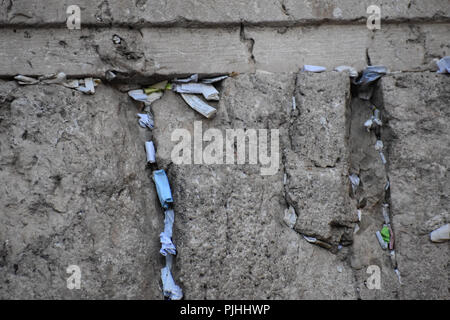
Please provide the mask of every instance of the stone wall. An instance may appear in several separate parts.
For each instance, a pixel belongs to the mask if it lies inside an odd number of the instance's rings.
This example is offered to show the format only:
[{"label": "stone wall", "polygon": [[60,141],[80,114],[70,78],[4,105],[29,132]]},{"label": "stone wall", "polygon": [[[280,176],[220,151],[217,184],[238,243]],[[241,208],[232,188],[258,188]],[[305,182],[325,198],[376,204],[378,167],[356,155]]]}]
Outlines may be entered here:
[{"label": "stone wall", "polygon": [[[90,96],[59,86],[46,86],[42,85],[19,87],[13,82],[1,82],[0,87],[0,136],[1,164],[0,267],[1,298],[30,298],[35,299],[68,298],[159,298],[157,275],[162,260],[159,256],[159,233],[163,219],[149,174],[145,169],[145,154],[143,142],[147,133],[135,125],[135,105],[125,95],[107,86],[100,86],[95,95]],[[83,290],[68,290],[66,286],[68,265],[79,265],[82,271]]]},{"label": "stone wall", "polygon": [[[167,171],[175,202],[174,242],[178,251],[172,274],[188,299],[448,299],[448,244],[430,243],[428,233],[448,221],[448,166],[449,76],[436,74],[434,59],[450,54],[450,14],[447,1],[341,1],[140,1],[132,1],[127,7],[123,1],[78,1],[81,9],[81,30],[68,30],[65,23],[70,1],[4,1],[0,5],[0,147],[0,299],[162,299],[160,273],[165,261],[159,253],[159,234],[163,228],[163,215],[145,158],[144,141],[153,139],[156,146],[158,167]],[[171,140],[173,129],[182,128],[194,133],[194,122],[201,123],[203,131],[214,127],[225,135],[227,129],[279,129],[280,169],[273,175],[261,175],[261,165],[174,164],[170,155],[176,142]],[[236,72],[218,86],[220,97],[215,118],[207,120],[187,106],[179,95],[170,91],[152,105],[156,125],[153,131],[138,127],[136,115],[141,106],[129,98],[125,91],[162,80],[197,73],[203,76]],[[19,86],[12,78],[18,74],[33,76],[64,71],[69,78],[93,76],[104,80],[91,96],[57,85]],[[371,102],[359,99],[347,74],[331,71],[344,63],[361,71],[367,64],[384,64],[391,71],[378,82]],[[381,204],[388,201],[395,238],[396,266],[392,264],[389,252],[381,249],[374,234],[383,224]],[[377,138],[363,128],[372,103],[381,109],[384,125],[380,131],[388,164],[384,167],[374,146]],[[366,26],[368,4],[379,4],[382,10],[382,29],[371,31]],[[74,263],[82,269],[82,289],[68,290],[66,268]],[[366,284],[370,264],[381,268],[381,289],[370,290]],[[327,66],[325,74],[310,74],[299,72],[304,63]],[[298,219],[292,229],[284,220],[285,210],[292,206]],[[355,195],[347,175],[357,173],[362,181]],[[105,71],[114,70],[118,76],[112,83],[105,80]],[[309,243],[303,236],[319,238],[324,247]],[[112,41],[114,34],[122,39],[118,45]],[[401,284],[394,270],[395,266],[401,273]],[[384,189],[388,178],[391,189]]]}]

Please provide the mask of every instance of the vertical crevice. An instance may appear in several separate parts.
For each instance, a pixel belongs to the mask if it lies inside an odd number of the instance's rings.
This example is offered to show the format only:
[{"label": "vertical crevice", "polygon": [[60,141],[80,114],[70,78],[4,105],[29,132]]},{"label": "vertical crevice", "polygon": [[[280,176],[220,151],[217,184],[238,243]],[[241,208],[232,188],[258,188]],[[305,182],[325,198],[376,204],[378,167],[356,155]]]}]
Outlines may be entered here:
[{"label": "vertical crevice", "polygon": [[369,53],[369,48],[366,48],[366,53],[365,51],[366,57],[366,63],[369,67],[370,66],[372,65],[371,60]]},{"label": "vertical crevice", "polygon": [[248,60],[252,67],[253,72],[254,71],[256,66],[256,61],[253,52],[255,41],[253,38],[246,37],[244,23],[240,23],[240,40],[246,45],[248,52],[249,57]]},{"label": "vertical crevice", "polygon": [[[350,158],[349,175],[354,174],[360,178],[360,183],[354,191],[350,190],[351,197],[355,199],[358,215],[361,219],[354,232],[355,241],[352,246],[351,259],[351,266],[355,275],[357,295],[362,299],[373,299],[377,295],[375,291],[364,289],[360,286],[367,277],[364,267],[368,264],[377,264],[382,269],[391,269],[393,273],[397,266],[395,255],[395,241],[393,249],[379,250],[376,255],[369,258],[365,257],[365,253],[373,250],[368,243],[375,243],[378,248],[378,243],[375,232],[381,230],[384,225],[388,226],[395,238],[395,231],[392,226],[392,217],[390,198],[389,177],[388,173],[389,161],[386,151],[389,147],[391,136],[384,120],[384,104],[381,79],[368,85],[372,88],[364,88],[359,92],[359,87],[352,85],[350,132]],[[397,286],[393,283],[384,285],[390,286],[394,299]],[[370,58],[367,50],[368,65],[370,62]],[[378,146],[382,143],[382,147]]]},{"label": "vertical crevice", "polygon": [[286,5],[285,0],[279,0],[279,3],[281,8],[281,12],[288,17],[291,18],[291,14],[290,14],[289,10]]}]

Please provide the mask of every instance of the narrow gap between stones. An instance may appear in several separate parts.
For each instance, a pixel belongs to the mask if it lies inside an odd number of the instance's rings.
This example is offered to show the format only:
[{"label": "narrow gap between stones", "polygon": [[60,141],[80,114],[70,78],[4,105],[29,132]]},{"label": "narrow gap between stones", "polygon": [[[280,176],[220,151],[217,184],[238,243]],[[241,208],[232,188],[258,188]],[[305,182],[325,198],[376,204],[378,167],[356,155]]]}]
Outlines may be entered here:
[{"label": "narrow gap between stones", "polygon": [[[395,273],[401,285],[401,279],[395,253],[395,231],[392,225],[392,213],[389,209],[391,203],[389,174],[388,176],[389,160],[385,155],[391,139],[390,131],[383,117],[384,107],[383,94],[381,84],[382,78],[367,85],[357,86],[352,83],[351,91],[352,95],[350,105],[351,110],[350,131],[349,141],[351,150],[349,176],[352,188],[350,194],[355,201],[359,222],[355,226],[353,248],[349,255],[349,263],[354,273],[355,279],[355,289],[359,298],[361,298],[361,288],[356,284],[366,277],[360,272],[361,262],[360,251],[356,250],[355,245],[359,248],[364,247],[364,241],[379,242],[382,254],[381,261],[390,261],[391,271]],[[387,266],[388,262],[381,265]],[[370,59],[367,53],[369,63]]]}]

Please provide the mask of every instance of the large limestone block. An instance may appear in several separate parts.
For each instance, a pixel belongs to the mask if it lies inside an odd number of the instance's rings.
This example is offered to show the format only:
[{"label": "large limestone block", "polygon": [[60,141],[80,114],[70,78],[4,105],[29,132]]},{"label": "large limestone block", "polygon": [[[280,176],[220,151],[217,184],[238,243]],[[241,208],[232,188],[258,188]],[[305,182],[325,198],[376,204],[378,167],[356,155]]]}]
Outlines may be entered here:
[{"label": "large limestone block", "polygon": [[80,0],[75,3],[69,0],[48,0],[44,2],[36,0],[5,0],[0,5],[0,23],[10,25],[56,25],[65,26],[68,15],[66,11],[69,6],[75,4],[81,8],[81,24],[105,26],[126,24],[138,26],[148,25],[167,26],[237,25],[243,22],[249,24],[274,25],[286,25],[312,23],[327,21],[339,23],[345,22],[360,23],[365,23],[368,17],[367,8],[371,5],[380,6],[382,21],[433,20],[441,21],[449,18],[448,3],[444,0],[419,1],[415,2],[403,0],[393,2],[388,0],[352,0],[322,1],[300,0],[252,0],[248,1],[232,0],[217,0],[212,3],[208,0],[184,0],[172,1],[150,0],[123,1],[117,0]]},{"label": "large limestone block", "polygon": [[449,222],[449,199],[450,181],[448,174],[450,148],[449,143],[449,112],[448,108],[450,77],[431,73],[404,73],[383,78],[382,84],[389,128],[392,133],[392,139],[389,143],[389,174],[391,181],[391,197],[394,231],[396,235],[396,242],[398,266],[404,282],[400,297],[411,299],[448,299],[448,273],[449,251],[448,243],[438,244],[430,242],[429,232],[442,225]]},{"label": "large limestone block", "polygon": [[[274,74],[258,72],[228,79],[218,86],[221,98],[215,118],[207,120],[188,107],[181,98],[170,92],[152,106],[155,116],[155,140],[170,146],[159,146],[163,151],[159,156],[165,161],[174,195],[176,219],[175,224],[175,240],[178,246],[175,276],[184,289],[186,298],[197,299],[260,299],[355,298],[353,275],[348,264],[339,256],[305,241],[302,236],[283,222],[284,212],[287,207],[283,182],[283,161],[285,149],[289,149],[289,127],[292,108],[292,97],[295,86],[295,74]],[[194,131],[194,121],[201,120],[204,131],[212,127],[223,132],[227,129],[280,129],[280,168],[274,175],[262,176],[259,164],[208,165],[204,164],[178,165],[170,162],[170,152],[176,143],[170,141],[171,132],[177,128],[184,128],[192,135]]]},{"label": "large limestone block", "polygon": [[[73,299],[162,298],[159,288],[159,271],[163,264],[159,254],[159,233],[163,227],[163,216],[159,209],[153,185],[146,170],[144,144],[148,133],[137,125],[136,107],[126,95],[103,85],[98,86],[95,95],[90,96],[59,86],[38,85],[19,87],[13,82],[0,82],[0,93],[0,230],[0,298],[5,299]],[[81,290],[68,290],[66,280],[71,275],[65,272],[69,265],[78,265],[81,270]]]},{"label": "large limestone block", "polygon": [[0,75],[13,76],[17,74],[34,75],[63,72],[72,77],[91,75],[103,78],[107,70],[114,70],[124,74],[122,81],[129,81],[128,78],[143,81],[143,77],[169,76],[184,75],[193,73],[212,74],[251,71],[250,57],[247,44],[241,40],[239,28],[222,29],[145,28],[139,31],[126,28],[116,28],[106,29],[84,28],[80,30],[61,29],[6,29],[0,36],[1,49],[0,54]]},{"label": "large limestone block", "polygon": [[348,163],[349,157],[348,137],[350,110],[349,100],[350,96],[350,82],[347,74],[334,72],[321,73],[323,74],[299,73],[297,79],[296,96],[297,106],[289,131],[290,143],[291,150],[286,153],[286,172],[288,180],[286,188],[288,201],[293,205],[299,216],[295,228],[303,234],[321,239],[336,244],[340,242],[351,243],[351,229],[356,218],[356,214],[349,197]]}]

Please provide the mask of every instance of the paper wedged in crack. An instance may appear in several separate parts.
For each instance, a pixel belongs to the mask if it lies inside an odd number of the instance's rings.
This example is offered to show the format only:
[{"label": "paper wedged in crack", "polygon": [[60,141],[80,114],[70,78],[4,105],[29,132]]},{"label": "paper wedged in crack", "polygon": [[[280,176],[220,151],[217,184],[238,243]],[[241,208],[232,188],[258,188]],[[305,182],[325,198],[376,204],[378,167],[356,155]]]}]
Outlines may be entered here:
[{"label": "paper wedged in crack", "polygon": [[438,73],[450,73],[450,56],[446,56],[444,57],[438,61],[437,60],[437,65],[439,69],[437,72]]},{"label": "paper wedged in crack", "polygon": [[200,80],[202,83],[209,84],[215,83],[223,80],[228,78],[230,76],[226,75],[222,75],[224,76],[220,76],[211,78],[205,78]]},{"label": "paper wedged in crack", "polygon": [[360,183],[360,178],[355,174],[351,174],[349,177],[350,181],[352,186],[353,192],[356,192],[356,190],[358,187]]},{"label": "paper wedged in crack", "polygon": [[160,92],[162,93],[165,90],[167,90],[171,88],[171,85],[167,83],[169,82],[166,80],[159,82],[148,87],[144,89],[144,93],[149,95],[153,93]]},{"label": "paper wedged in crack", "polygon": [[155,148],[153,142],[154,141],[146,141],[145,143],[146,155],[147,159],[147,163],[155,163],[156,161],[155,153],[156,155]]},{"label": "paper wedged in crack", "polygon": [[192,94],[188,94],[182,93],[181,95],[184,100],[190,107],[198,112],[207,118],[210,118],[214,116],[217,110],[211,106],[206,103],[197,96]]},{"label": "paper wedged in crack", "polygon": [[180,300],[183,296],[182,289],[177,285],[176,284],[172,276],[170,269],[167,266],[162,269],[161,270],[161,277],[163,285],[163,295],[171,300]]},{"label": "paper wedged in crack", "polygon": [[194,74],[190,76],[191,77],[181,79],[177,79],[177,78],[172,81],[175,83],[183,83],[198,82],[198,74]]},{"label": "paper wedged in crack", "polygon": [[384,241],[382,236],[380,232],[381,231],[376,231],[376,236],[380,245],[381,246],[383,250],[387,249],[388,247],[387,243]]},{"label": "paper wedged in crack", "polygon": [[201,94],[208,100],[213,100],[218,101],[219,99],[219,93],[215,88],[213,85],[201,83],[184,83],[182,84],[178,84],[174,86],[174,91],[180,93],[197,94]]},{"label": "paper wedged in crack", "polygon": [[430,238],[432,242],[442,242],[446,241],[450,239],[450,224],[447,224],[435,230],[430,233]]},{"label": "paper wedged in crack", "polygon": [[156,170],[154,171],[153,172],[153,178],[156,188],[158,196],[161,206],[165,209],[169,208],[169,204],[173,203],[172,193],[170,187],[168,179],[166,174],[164,170]]},{"label": "paper wedged in crack", "polygon": [[18,81],[19,84],[24,85],[30,85],[39,83],[39,80],[34,78],[21,75],[18,75],[13,78]]},{"label": "paper wedged in crack", "polygon": [[291,205],[289,208],[285,209],[284,214],[284,221],[288,227],[292,228],[294,227],[297,220],[297,216],[295,212],[295,210]]},{"label": "paper wedged in crack", "polygon": [[89,77],[84,79],[74,80],[67,80],[65,72],[60,72],[57,74],[49,74],[38,77],[38,79],[21,75],[14,76],[14,79],[21,85],[50,84],[59,84],[72,89],[82,92],[86,94],[95,94],[95,87],[102,81],[99,79]]},{"label": "paper wedged in crack", "polygon": [[150,104],[159,99],[163,96],[163,92],[159,91],[150,93],[151,94],[147,94],[141,89],[135,89],[137,90],[132,90],[128,92],[128,95],[135,100],[146,104]]},{"label": "paper wedged in crack", "polygon": [[387,73],[387,68],[384,66],[367,66],[363,71],[361,78],[354,83],[357,85],[366,85],[377,80]]},{"label": "paper wedged in crack", "polygon": [[77,90],[82,92],[86,94],[93,94],[95,93],[94,82],[92,78],[86,78],[84,81],[84,86],[79,85],[79,86],[75,88]]},{"label": "paper wedged in crack", "polygon": [[343,66],[339,66],[334,69],[335,71],[340,72],[348,71],[350,76],[351,77],[353,78],[358,76],[358,73],[356,69],[350,66],[349,66],[341,65]]},{"label": "paper wedged in crack", "polygon": [[137,115],[139,118],[138,122],[141,127],[144,128],[149,127],[147,128],[153,129],[154,127],[154,120],[152,115],[150,114],[137,114]]},{"label": "paper wedged in crack", "polygon": [[174,218],[174,211],[172,210],[166,210],[165,212],[164,227],[164,231],[160,234],[160,238],[161,246],[160,252],[163,256],[167,256],[168,254],[175,255],[176,255],[176,248],[172,241],[172,237]]},{"label": "paper wedged in crack", "polygon": [[308,65],[304,65],[301,70],[301,71],[306,72],[311,72],[318,73],[326,71],[326,68],[322,66]]}]

